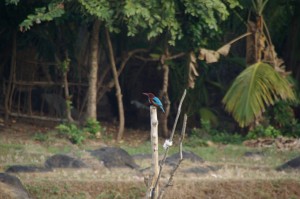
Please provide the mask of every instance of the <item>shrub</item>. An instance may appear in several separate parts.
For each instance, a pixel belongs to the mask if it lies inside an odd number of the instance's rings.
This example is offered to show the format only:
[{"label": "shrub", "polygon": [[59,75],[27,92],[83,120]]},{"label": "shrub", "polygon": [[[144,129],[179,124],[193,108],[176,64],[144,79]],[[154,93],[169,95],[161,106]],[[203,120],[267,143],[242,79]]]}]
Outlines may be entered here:
[{"label": "shrub", "polygon": [[75,144],[81,144],[86,138],[85,133],[82,129],[78,128],[75,124],[71,123],[67,123],[65,124],[61,124],[56,127],[60,132],[67,136],[70,141]]},{"label": "shrub", "polygon": [[266,126],[268,127],[261,126],[263,125],[259,125],[254,128],[254,129],[249,131],[247,135],[247,139],[256,139],[260,137],[268,137],[275,138],[282,135],[281,131],[277,129],[276,129],[271,125]]},{"label": "shrub", "polygon": [[237,133],[232,134],[227,132],[220,132],[216,133],[216,134],[212,136],[212,141],[215,142],[225,144],[240,144],[244,141],[244,137],[241,135]]},{"label": "shrub", "polygon": [[232,134],[225,131],[220,131],[211,127],[210,122],[207,120],[201,120],[201,129],[192,129],[190,136],[190,138],[188,144],[189,145],[196,146],[194,145],[201,146],[207,146],[207,142],[206,141],[210,140],[214,142],[225,144],[239,144],[243,142],[245,138],[241,135],[237,133]]},{"label": "shrub", "polygon": [[44,133],[43,133],[38,132],[34,134],[33,139],[36,141],[44,142],[48,140],[49,138],[48,134]]},{"label": "shrub", "polygon": [[282,127],[288,126],[291,125],[291,121],[295,120],[295,116],[290,102],[282,101],[280,101],[275,104],[273,109],[274,115],[274,119],[275,125]]},{"label": "shrub", "polygon": [[101,135],[101,133],[104,129],[101,127],[100,122],[94,119],[88,119],[85,125],[84,131],[89,133],[94,136],[98,135],[97,134]]}]

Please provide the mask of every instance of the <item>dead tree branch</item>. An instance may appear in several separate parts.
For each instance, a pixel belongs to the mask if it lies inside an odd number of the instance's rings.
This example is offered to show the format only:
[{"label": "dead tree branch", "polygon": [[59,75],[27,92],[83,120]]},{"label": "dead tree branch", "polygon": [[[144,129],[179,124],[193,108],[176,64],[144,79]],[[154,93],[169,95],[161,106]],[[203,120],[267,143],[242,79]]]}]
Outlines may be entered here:
[{"label": "dead tree branch", "polygon": [[[176,117],[171,134],[170,138],[168,138],[170,139],[165,141],[168,141],[168,143],[172,143],[173,138],[178,121],[181,111],[181,109],[184,99],[186,95],[186,89],[185,89],[183,94],[181,98],[177,113]],[[157,187],[162,173],[163,167],[165,163],[166,158],[168,154],[169,149],[169,145],[166,145],[165,150],[165,152],[163,158],[160,163],[159,172],[158,177],[157,177],[154,189],[155,189],[156,185]]]},{"label": "dead tree branch", "polygon": [[183,124],[182,128],[181,135],[179,142],[180,160],[179,158],[178,162],[174,168],[171,173],[168,181],[164,187],[161,190],[159,194],[158,199],[159,199],[163,198],[164,194],[168,187],[172,186],[173,179],[177,170],[178,169],[180,165],[183,160],[183,154],[182,156],[183,147],[182,145],[185,135],[187,120],[187,114],[185,114],[184,117]]}]

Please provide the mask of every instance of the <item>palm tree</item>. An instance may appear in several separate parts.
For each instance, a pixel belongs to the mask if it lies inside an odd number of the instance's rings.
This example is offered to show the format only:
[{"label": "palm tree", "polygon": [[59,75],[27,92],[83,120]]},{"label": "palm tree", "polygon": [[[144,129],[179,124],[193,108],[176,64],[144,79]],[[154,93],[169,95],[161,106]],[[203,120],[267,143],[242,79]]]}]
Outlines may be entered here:
[{"label": "palm tree", "polygon": [[290,74],[285,71],[285,67],[283,61],[277,57],[270,35],[262,14],[268,0],[257,0],[252,2],[256,13],[255,22],[248,20],[248,31],[253,34],[247,38],[247,64],[250,64],[234,81],[223,99],[223,103],[225,104],[225,109],[233,115],[234,119],[238,122],[241,127],[250,126],[254,121],[258,121],[262,114],[266,109],[266,107],[272,105],[279,100],[295,100],[296,98],[291,84],[286,77]]},{"label": "palm tree", "polygon": [[274,103],[280,99],[286,100],[291,99],[296,99],[293,91],[288,80],[280,74],[270,65],[266,63],[262,62],[258,62],[246,68],[235,80],[223,99],[223,103],[225,103],[225,108],[227,111],[232,113],[235,120],[239,122],[240,126],[243,127],[247,126],[253,122],[256,118],[260,118],[263,111],[265,111],[267,106],[274,105]]}]

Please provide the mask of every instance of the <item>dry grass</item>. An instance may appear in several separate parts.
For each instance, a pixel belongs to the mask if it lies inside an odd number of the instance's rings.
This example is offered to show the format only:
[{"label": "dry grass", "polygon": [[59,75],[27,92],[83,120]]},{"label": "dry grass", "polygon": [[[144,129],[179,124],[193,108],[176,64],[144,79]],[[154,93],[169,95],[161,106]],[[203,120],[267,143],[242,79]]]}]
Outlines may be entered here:
[{"label": "dry grass", "polygon": [[[83,159],[91,167],[86,169],[56,169],[52,172],[38,173],[22,173],[16,174],[20,179],[33,197],[42,199],[47,198],[51,199],[80,198],[97,198],[101,199],[120,198],[142,198],[146,190],[144,182],[144,176],[149,174],[150,159],[142,159],[136,160],[143,170],[142,172],[129,169],[108,169],[102,165],[99,161],[90,156],[86,149],[94,149],[106,145],[118,145],[112,141],[104,143],[99,141],[88,141],[84,145],[80,146],[73,145],[65,139],[54,137],[50,137],[46,142],[38,142],[33,139],[34,133],[28,133],[25,129],[30,129],[30,126],[23,126],[10,129],[6,132],[0,134],[0,172],[4,171],[8,166],[17,164],[42,166],[48,156],[58,153],[65,153]],[[300,198],[300,172],[278,172],[273,169],[280,164],[299,153],[299,151],[278,151],[272,148],[264,149],[253,149],[240,146],[231,146],[229,145],[217,146],[185,148],[187,150],[191,150],[205,159],[206,163],[195,163],[188,161],[183,161],[174,180],[174,185],[168,191],[165,196],[170,199],[183,198],[231,198],[229,199],[252,198],[258,199],[261,198]],[[147,153],[149,146],[146,140],[148,136],[144,136],[142,140],[133,141],[132,136],[120,145],[132,154],[143,153]],[[209,168],[211,167],[220,168],[204,174],[188,172],[184,170],[202,167]],[[256,151],[258,150],[264,151],[265,156],[256,158],[247,158],[242,155],[246,151]],[[166,182],[171,167],[166,167],[164,170],[161,183]]]},{"label": "dry grass", "polygon": [[[173,199],[206,198],[217,199],[222,198],[239,199],[243,199],[256,198],[254,199],[267,198],[277,199],[299,198],[300,194],[300,184],[299,180],[269,180],[255,179],[249,180],[241,179],[205,180],[181,179],[183,180],[176,180],[174,185],[166,192],[165,197],[167,199]],[[113,198],[127,199],[141,198],[144,196],[146,188],[140,181],[99,181],[95,180],[91,181],[76,180],[68,181],[61,180],[59,181],[43,180],[39,181],[33,180],[23,182],[34,198],[100,198],[106,199]]]}]

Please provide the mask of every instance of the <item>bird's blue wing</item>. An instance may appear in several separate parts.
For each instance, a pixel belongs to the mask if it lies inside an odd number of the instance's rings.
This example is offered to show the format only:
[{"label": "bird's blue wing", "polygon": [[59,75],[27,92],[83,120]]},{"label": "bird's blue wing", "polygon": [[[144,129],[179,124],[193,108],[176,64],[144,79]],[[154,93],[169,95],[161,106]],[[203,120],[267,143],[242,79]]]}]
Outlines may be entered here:
[{"label": "bird's blue wing", "polygon": [[159,106],[162,106],[162,102],[158,99],[160,98],[154,97],[153,100],[154,103]]}]

